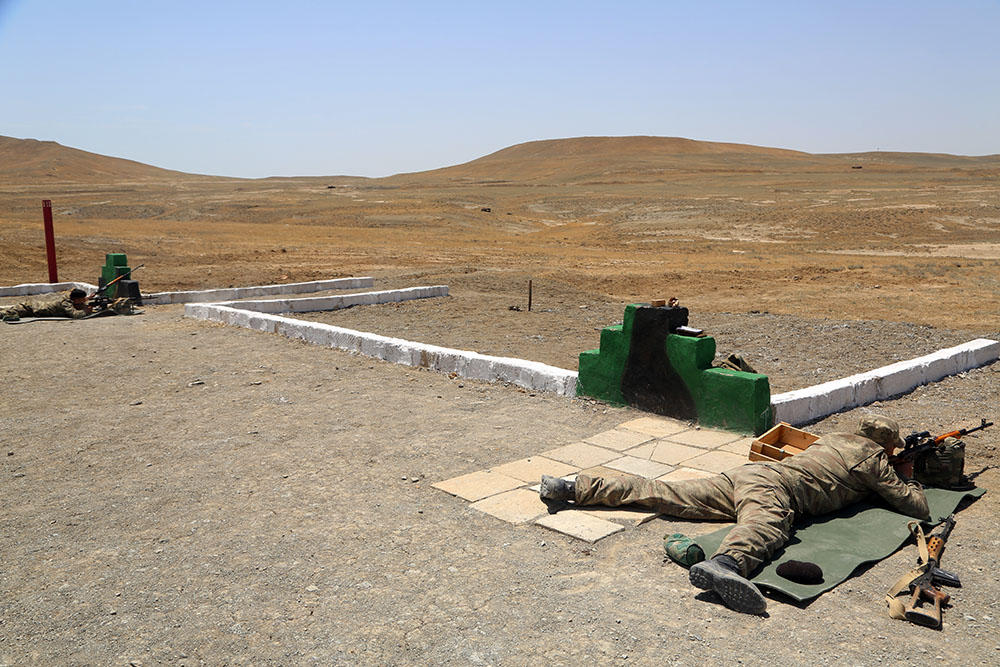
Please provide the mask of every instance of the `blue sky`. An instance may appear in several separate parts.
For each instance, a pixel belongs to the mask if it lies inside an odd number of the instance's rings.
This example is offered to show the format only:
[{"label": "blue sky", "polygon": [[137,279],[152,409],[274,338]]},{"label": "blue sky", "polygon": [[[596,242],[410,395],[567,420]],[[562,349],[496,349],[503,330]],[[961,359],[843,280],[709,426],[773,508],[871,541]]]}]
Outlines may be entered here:
[{"label": "blue sky", "polygon": [[381,176],[460,163],[523,141],[586,135],[660,135],[793,148],[813,152],[900,150],[978,155],[1000,153],[1000,2],[615,2],[451,2],[159,1],[0,0],[0,135],[56,141],[74,147],[189,172],[243,176],[343,174]]}]

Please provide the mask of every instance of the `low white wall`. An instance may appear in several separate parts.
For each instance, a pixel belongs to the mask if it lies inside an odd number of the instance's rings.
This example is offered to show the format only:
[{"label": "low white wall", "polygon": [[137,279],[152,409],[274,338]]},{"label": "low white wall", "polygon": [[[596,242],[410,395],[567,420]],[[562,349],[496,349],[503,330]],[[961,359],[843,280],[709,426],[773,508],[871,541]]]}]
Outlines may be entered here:
[{"label": "low white wall", "polygon": [[418,299],[448,296],[448,285],[439,285],[367,292],[354,294],[267,300],[226,301],[211,304],[256,312],[275,313],[304,312],[330,311],[358,305],[369,305]]},{"label": "low white wall", "polygon": [[35,283],[23,284],[12,286],[0,287],[0,297],[17,296],[28,296],[68,290],[79,288],[91,293],[97,290],[97,286],[86,283],[78,282],[60,282],[58,283]]},{"label": "low white wall", "polygon": [[[550,392],[567,396],[576,396],[577,372],[519,359],[485,355],[470,351],[447,348],[276,315],[272,312],[288,312],[296,308],[295,300],[272,301],[219,304],[190,304],[185,307],[186,316],[277,334],[400,364],[456,374],[462,377],[490,382],[503,381],[531,390]],[[335,298],[346,301],[359,297],[357,303],[380,303],[447,295],[447,286],[413,288],[339,297],[322,297],[328,307]],[[280,307],[282,311],[271,311]]]},{"label": "low white wall", "polygon": [[775,422],[783,421],[792,424],[803,424],[843,410],[865,405],[909,392],[921,385],[939,380],[945,377],[988,364],[1000,358],[1000,342],[988,339],[978,339],[911,360],[899,362],[867,372],[793,391],[772,396],[772,405],[775,411]]},{"label": "low white wall", "polygon": [[150,293],[142,296],[144,304],[157,305],[177,303],[216,302],[227,300],[248,298],[282,294],[297,294],[339,289],[353,289],[373,286],[375,280],[371,277],[354,277],[337,279],[284,284],[203,290]]}]

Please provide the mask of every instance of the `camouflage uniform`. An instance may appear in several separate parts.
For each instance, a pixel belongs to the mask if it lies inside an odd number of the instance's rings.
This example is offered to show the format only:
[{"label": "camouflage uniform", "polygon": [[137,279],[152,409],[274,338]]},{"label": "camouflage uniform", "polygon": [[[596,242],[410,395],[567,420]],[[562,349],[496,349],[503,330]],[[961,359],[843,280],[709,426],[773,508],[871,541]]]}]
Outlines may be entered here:
[{"label": "camouflage uniform", "polygon": [[733,521],[737,523],[715,553],[729,556],[736,560],[744,577],[765,562],[788,541],[795,517],[818,515],[834,511],[864,499],[875,492],[899,512],[924,520],[930,519],[927,502],[920,484],[912,480],[904,482],[891,467],[883,447],[867,437],[850,434],[831,434],[821,438],[803,452],[777,463],[751,463],[713,477],[666,482],[635,478],[596,478],[581,473],[575,481],[575,502],[581,505],[611,505],[637,504],[671,516],[690,519]]},{"label": "camouflage uniform", "polygon": [[79,310],[74,307],[70,297],[70,293],[67,291],[48,294],[33,298],[0,310],[0,319],[11,319],[23,317],[64,317],[79,319],[87,315],[86,310]]}]

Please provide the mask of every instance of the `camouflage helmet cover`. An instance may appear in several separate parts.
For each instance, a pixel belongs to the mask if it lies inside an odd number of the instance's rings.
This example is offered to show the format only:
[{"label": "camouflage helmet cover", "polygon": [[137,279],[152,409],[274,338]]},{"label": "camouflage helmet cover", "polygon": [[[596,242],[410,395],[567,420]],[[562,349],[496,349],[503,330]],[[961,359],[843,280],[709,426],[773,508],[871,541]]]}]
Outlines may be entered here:
[{"label": "camouflage helmet cover", "polygon": [[901,448],[905,445],[899,433],[899,426],[896,421],[887,417],[876,415],[867,415],[862,417],[858,427],[857,434],[868,438],[885,447]]}]

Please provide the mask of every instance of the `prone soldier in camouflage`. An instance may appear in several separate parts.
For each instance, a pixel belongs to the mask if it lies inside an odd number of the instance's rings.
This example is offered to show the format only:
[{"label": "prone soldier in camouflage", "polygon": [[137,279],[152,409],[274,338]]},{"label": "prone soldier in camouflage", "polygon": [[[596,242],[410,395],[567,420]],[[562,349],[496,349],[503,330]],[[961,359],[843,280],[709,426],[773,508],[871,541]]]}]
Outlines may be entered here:
[{"label": "prone soldier in camouflage", "polygon": [[690,582],[701,589],[716,591],[727,605],[740,612],[760,614],[766,610],[766,600],[746,577],[767,560],[788,541],[795,518],[829,513],[877,494],[898,511],[921,520],[931,519],[922,486],[914,480],[904,480],[887,461],[895,448],[903,446],[897,422],[885,417],[865,416],[854,434],[840,433],[823,436],[804,451],[779,462],[754,462],[712,477],[665,482],[632,477],[593,477],[580,473],[574,483],[545,475],[539,493],[544,500],[570,500],[579,505],[640,505],[673,517],[737,522],[711,559],[690,567]]},{"label": "prone soldier in camouflage", "polygon": [[53,318],[60,317],[79,319],[93,312],[92,306],[88,303],[87,294],[84,290],[76,288],[67,292],[56,292],[29,299],[9,307],[0,309],[0,320],[17,320],[23,317]]}]

